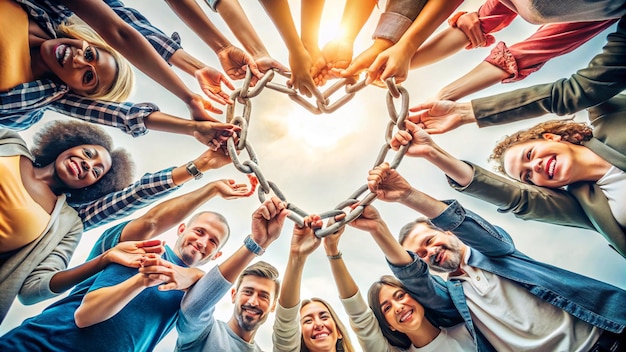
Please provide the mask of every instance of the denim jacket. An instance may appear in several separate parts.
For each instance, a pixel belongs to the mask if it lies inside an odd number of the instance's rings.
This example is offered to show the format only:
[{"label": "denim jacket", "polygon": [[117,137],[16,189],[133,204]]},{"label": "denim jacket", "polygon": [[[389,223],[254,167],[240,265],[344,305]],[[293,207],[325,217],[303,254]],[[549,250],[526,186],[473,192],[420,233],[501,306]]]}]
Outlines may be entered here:
[{"label": "denim jacket", "polygon": [[[626,291],[605,283],[547,264],[536,261],[516,250],[511,237],[502,229],[489,223],[484,219],[461,206],[457,201],[445,201],[450,206],[441,214],[431,221],[445,231],[450,231],[470,247],[471,255],[468,264],[516,282],[538,298],[555,306],[582,320],[599,328],[615,333],[621,333],[626,326]],[[448,327],[451,321],[462,319],[474,338],[479,351],[495,351],[482,334],[474,327],[463,289],[461,281],[452,277],[447,281],[429,273],[427,264],[414,253],[409,252],[415,260],[410,264],[400,267],[388,263],[395,276],[402,281],[412,294],[426,309],[427,315],[436,324]]]}]

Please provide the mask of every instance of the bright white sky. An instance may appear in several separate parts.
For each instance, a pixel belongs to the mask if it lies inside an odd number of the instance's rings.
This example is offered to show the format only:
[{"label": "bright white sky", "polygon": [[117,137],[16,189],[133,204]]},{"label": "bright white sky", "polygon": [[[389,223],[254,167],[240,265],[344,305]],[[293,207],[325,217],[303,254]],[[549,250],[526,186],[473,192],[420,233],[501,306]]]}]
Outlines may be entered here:
[{"label": "bright white sky", "polygon": [[[371,168],[383,143],[388,117],[385,101],[386,90],[368,86],[345,106],[331,115],[314,116],[282,94],[268,89],[252,100],[249,139],[259,157],[259,164],[267,178],[277,184],[290,202],[311,213],[330,210],[366,182],[367,171]],[[623,270],[624,259],[610,249],[602,236],[592,231],[519,220],[509,214],[498,214],[495,206],[458,193],[449,187],[442,173],[423,160],[405,158],[398,170],[416,187],[439,199],[457,198],[464,206],[509,231],[519,249],[534,258],[626,289],[626,277]],[[117,130],[107,129],[114,138],[117,147],[127,148],[135,158],[136,176],[185,163],[201,154],[204,148],[191,137],[152,132],[136,140]],[[460,52],[456,56],[411,73],[404,85],[410,92],[412,106],[429,99],[441,88],[471,69],[488,54],[489,48]],[[538,123],[541,119],[484,129],[469,124],[446,135],[434,136],[436,142],[456,156],[488,167],[486,159],[494,143],[504,135]],[[348,227],[340,245],[347,265],[364,295],[373,281],[389,272],[383,255],[368,234]],[[221,69],[214,53],[182,23],[164,2],[128,0],[127,5],[138,9],[167,34],[177,31],[183,39],[183,46],[192,54],[212,66]],[[520,83],[495,86],[472,97],[478,97],[565,77],[586,64],[595,53],[599,52],[609,31],[600,35],[571,54],[548,63],[542,70]],[[317,296],[329,300],[347,326],[348,320],[342,309],[323,248],[309,257],[304,273],[302,298]],[[233,235],[218,263],[231,254],[250,231],[250,216],[260,203],[255,195],[247,199],[229,201],[213,199],[201,208],[221,212],[229,221]],[[164,112],[188,118],[186,107],[171,94],[139,72],[137,84],[131,101],[156,103]],[[244,9],[272,55],[283,63],[288,65],[288,54],[278,33],[257,1],[242,1]],[[399,205],[375,201],[375,205],[395,235],[404,224],[419,215]],[[293,223],[287,219],[281,238],[270,247],[262,259],[275,265],[282,272],[286,264]],[[0,329],[1,334],[20,324],[22,320],[38,313],[53,301],[47,301],[34,306],[24,307],[16,301]],[[248,178],[229,165],[219,170],[207,173],[201,181],[191,181],[174,195],[191,191],[211,180],[232,178],[244,183]],[[497,34],[497,39],[512,44],[530,35],[536,29],[519,18],[508,28]],[[82,263],[101,232],[108,226],[85,233],[71,263],[72,267]],[[356,40],[355,55],[367,47],[379,15],[384,8],[384,2],[374,12]],[[344,2],[327,1],[321,28],[328,29],[338,25]],[[271,350],[272,316],[257,333],[256,341],[266,350]],[[200,3],[214,23],[238,46],[235,38],[218,15]],[[233,313],[230,298],[226,296],[217,308],[216,317],[225,320]],[[158,351],[172,351],[177,336],[174,330],[159,344]],[[468,0],[459,10],[474,11],[482,1]],[[178,71],[190,88],[200,92],[194,79]],[[320,34],[321,46],[335,33],[327,30]],[[171,244],[176,240],[174,230],[161,237]],[[292,13],[299,14],[299,2],[291,0]],[[43,121],[65,117],[48,112]],[[22,134],[29,139],[38,126]],[[587,117],[583,111],[576,118],[582,121]],[[278,76],[275,81],[284,84],[284,79]],[[233,83],[238,89],[241,81]],[[207,270],[216,263],[206,265]]]}]

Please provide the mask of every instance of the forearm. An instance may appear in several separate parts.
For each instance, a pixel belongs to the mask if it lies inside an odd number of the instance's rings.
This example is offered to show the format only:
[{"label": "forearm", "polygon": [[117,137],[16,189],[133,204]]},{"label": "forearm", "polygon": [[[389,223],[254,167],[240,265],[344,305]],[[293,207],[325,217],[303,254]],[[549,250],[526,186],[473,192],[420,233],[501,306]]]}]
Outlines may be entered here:
[{"label": "forearm", "polygon": [[307,258],[296,255],[290,253],[284,275],[280,294],[279,298],[279,302],[282,307],[289,308],[296,306],[300,300],[301,283],[304,265]]},{"label": "forearm", "polygon": [[142,292],[145,287],[143,284],[143,277],[139,274],[137,274],[117,285],[109,287],[105,287],[89,292],[83,299],[81,304],[74,313],[75,322],[78,327],[82,328],[90,326],[106,320],[112,317],[120,311],[135,297]]},{"label": "forearm", "polygon": [[249,250],[244,246],[242,246],[223,263],[219,266],[219,270],[223,277],[229,282],[234,283],[239,275],[248,265],[256,256],[256,255]]},{"label": "forearm", "polygon": [[343,39],[353,43],[362,28],[370,16],[377,1],[375,0],[347,0],[344,9],[340,26],[340,34]]},{"label": "forearm", "polygon": [[310,53],[312,48],[318,48],[318,36],[321,17],[325,0],[310,0],[301,2],[301,12],[300,16],[301,20],[301,39],[304,46]]},{"label": "forearm", "polygon": [[416,51],[424,42],[450,15],[464,0],[429,0],[426,4],[421,12],[413,22],[409,28],[402,36],[396,45],[406,48],[406,52],[412,53]]},{"label": "forearm", "polygon": [[180,0],[170,1],[166,0],[166,2],[183,22],[189,26],[214,52],[218,52],[225,47],[231,45],[227,38],[221,33],[209,19],[199,6],[195,0]]},{"label": "forearm", "polygon": [[[453,156],[439,146],[440,145],[433,144],[429,151],[429,152],[422,157],[437,167],[457,183],[462,186],[469,184],[472,180],[474,172],[471,166]],[[419,210],[415,209],[427,216],[428,215]],[[460,106],[460,103],[456,104]],[[415,205],[419,207],[419,204]]]},{"label": "forearm", "polygon": [[[339,258],[340,259],[329,259],[330,264],[333,277],[339,293],[339,297],[343,299],[353,297],[358,291],[358,287],[352,276],[350,274],[347,268],[343,259]],[[326,250],[327,255],[335,255],[340,252],[337,250]]]},{"label": "forearm", "polygon": [[306,51],[297,33],[291,14],[289,6],[286,0],[260,0],[265,10],[277,28],[290,54],[301,51]]},{"label": "forearm", "polygon": [[413,261],[410,256],[395,239],[389,230],[386,224],[382,223],[378,228],[370,233],[379,247],[383,252],[388,261],[392,264],[398,266],[403,266],[409,264]]},{"label": "forearm", "polygon": [[104,2],[96,0],[83,1],[67,0],[60,0],[64,5],[74,12],[98,32],[104,40],[128,59],[131,63],[158,83],[163,86],[186,103],[192,100],[193,94],[174,73],[163,59],[141,34],[119,18]]},{"label": "forearm", "polygon": [[269,54],[265,46],[252,26],[248,18],[240,5],[238,0],[220,0],[217,5],[217,10],[232,32],[243,46],[248,53],[254,57],[269,56]]},{"label": "forearm", "polygon": [[194,77],[196,71],[208,66],[182,49],[178,50],[171,56],[170,63],[193,77]]},{"label": "forearm", "polygon": [[50,290],[55,293],[61,293],[71,288],[86,279],[99,272],[111,262],[106,259],[106,253],[103,253],[95,258],[84,263],[76,267],[55,273],[50,281]]},{"label": "forearm", "polygon": [[473,69],[465,75],[444,87],[438,94],[437,99],[442,100],[450,100],[455,101],[466,96],[499,83],[511,75],[506,71],[485,61],[483,61]]},{"label": "forearm", "polygon": [[144,119],[144,124],[149,130],[153,130],[186,135],[193,135],[197,122],[193,120],[184,119],[158,111],[152,113]]},{"label": "forearm", "polygon": [[217,189],[213,184],[209,184],[192,192],[170,199],[151,208],[146,214],[128,224],[122,233],[121,241],[136,240],[145,240],[150,239],[181,223],[187,217],[196,209],[212,198],[217,194]]},{"label": "forearm", "polygon": [[460,29],[449,27],[429,40],[417,49],[417,50],[413,55],[410,64],[410,69],[416,69],[439,61],[463,49],[469,42],[468,38],[466,36]]}]

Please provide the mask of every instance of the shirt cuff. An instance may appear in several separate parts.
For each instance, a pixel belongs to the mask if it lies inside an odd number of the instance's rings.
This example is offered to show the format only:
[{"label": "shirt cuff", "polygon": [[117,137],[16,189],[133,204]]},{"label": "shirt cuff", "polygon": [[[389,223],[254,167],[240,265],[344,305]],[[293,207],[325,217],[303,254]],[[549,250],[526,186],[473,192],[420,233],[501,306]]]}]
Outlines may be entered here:
[{"label": "shirt cuff", "polygon": [[205,0],[205,3],[215,12],[217,12],[216,8],[217,4],[218,6],[219,0]]},{"label": "shirt cuff", "polygon": [[405,16],[397,13],[389,12],[381,13],[378,24],[372,37],[374,39],[386,39],[391,41],[396,44],[402,36],[411,25],[412,24],[412,20]]},{"label": "shirt cuff", "polygon": [[147,134],[148,130],[145,124],[145,118],[154,112],[159,111],[159,107],[152,103],[140,103],[138,104],[133,104],[129,111],[127,124],[121,129],[126,133],[131,135],[134,137],[138,137]]}]

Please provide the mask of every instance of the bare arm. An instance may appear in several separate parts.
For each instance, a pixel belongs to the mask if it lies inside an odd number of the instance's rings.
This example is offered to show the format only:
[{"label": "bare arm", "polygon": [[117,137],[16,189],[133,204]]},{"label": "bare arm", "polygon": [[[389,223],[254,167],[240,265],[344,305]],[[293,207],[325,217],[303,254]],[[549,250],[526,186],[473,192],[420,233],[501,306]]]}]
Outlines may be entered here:
[{"label": "bare arm", "polygon": [[80,328],[87,327],[109,319],[123,309],[129,302],[146,288],[143,282],[143,275],[137,274],[117,285],[102,288],[89,292],[83,299],[81,304],[74,313],[75,323]]},{"label": "bare arm", "polygon": [[458,79],[442,88],[436,98],[440,100],[448,100],[455,101],[471,94],[499,83],[504,79],[510,77],[510,74],[504,70],[485,61],[482,61],[469,72]]},{"label": "bare arm", "polygon": [[131,241],[119,244],[93,259],[73,268],[57,272],[50,281],[50,290],[56,293],[61,293],[73,287],[78,283],[103,270],[108,264],[115,263],[131,267],[140,267],[139,260],[142,254],[149,253],[160,253],[164,250],[159,240],[152,240],[150,241],[143,241],[139,242]]},{"label": "bare arm", "polygon": [[220,195],[225,198],[236,197],[242,197],[247,193],[247,189],[246,185],[238,184],[224,180],[218,180],[210,183],[194,191],[163,202],[150,209],[148,212],[139,218],[131,221],[123,230],[119,241],[140,240],[144,240],[152,238],[164,232],[170,228],[181,223],[188,216],[199,207],[215,196]]},{"label": "bare arm", "polygon": [[350,274],[347,268],[338,248],[339,240],[345,229],[343,226],[337,233],[324,237],[323,242],[326,255],[328,256],[334,280],[338,290],[340,298],[344,299],[352,297],[358,292],[358,287],[352,276]]},{"label": "bare arm", "polygon": [[192,112],[193,117],[197,119],[211,119],[202,107],[202,98],[189,90],[150,44],[139,32],[126,23],[104,2],[97,0],[61,0],[60,2],[80,17],[102,36],[104,40],[128,59],[134,65],[158,83],[167,89],[186,103]]}]

